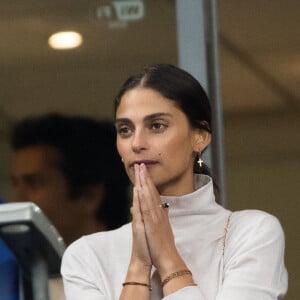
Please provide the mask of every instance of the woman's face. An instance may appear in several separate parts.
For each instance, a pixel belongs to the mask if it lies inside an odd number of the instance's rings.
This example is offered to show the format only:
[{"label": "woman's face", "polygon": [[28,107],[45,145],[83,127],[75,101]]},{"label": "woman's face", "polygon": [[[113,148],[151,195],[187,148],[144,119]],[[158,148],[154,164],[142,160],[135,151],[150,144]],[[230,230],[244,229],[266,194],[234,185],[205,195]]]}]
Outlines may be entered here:
[{"label": "woman's face", "polygon": [[146,88],[136,88],[126,92],[121,99],[120,104],[116,112],[117,144],[118,150],[123,160],[128,175],[134,184],[134,164],[139,164],[144,163],[155,185],[162,195],[182,195],[193,191],[193,164],[196,152],[202,150],[201,141],[203,141],[201,133],[197,130],[192,129],[184,113],[170,100],[164,97],[155,90]]}]

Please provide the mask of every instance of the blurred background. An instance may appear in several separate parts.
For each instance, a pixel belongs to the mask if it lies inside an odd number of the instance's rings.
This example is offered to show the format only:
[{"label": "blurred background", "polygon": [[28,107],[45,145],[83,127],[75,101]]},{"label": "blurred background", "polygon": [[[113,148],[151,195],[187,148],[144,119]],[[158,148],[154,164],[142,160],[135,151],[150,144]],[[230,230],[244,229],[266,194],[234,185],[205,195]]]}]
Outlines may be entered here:
[{"label": "blurred background", "polygon": [[[54,111],[92,116],[98,119],[111,119],[113,115],[113,98],[121,83],[128,75],[151,63],[161,62],[178,64],[177,28],[175,0],[136,0],[144,9],[125,15],[118,3],[131,1],[48,0],[0,1],[0,32],[2,41],[0,47],[0,197],[6,199],[11,198],[9,132],[13,124],[24,117]],[[299,278],[300,241],[299,236],[299,197],[297,191],[300,185],[300,31],[299,27],[300,13],[300,2],[296,0],[254,0],[250,1],[230,0],[218,0],[218,24],[221,96],[223,105],[226,188],[228,207],[233,210],[249,208],[261,209],[279,217],[286,234],[286,262],[289,273],[290,288],[286,300],[297,300],[300,293]],[[48,37],[59,31],[77,31],[82,37],[78,47],[62,50],[51,48]]]}]

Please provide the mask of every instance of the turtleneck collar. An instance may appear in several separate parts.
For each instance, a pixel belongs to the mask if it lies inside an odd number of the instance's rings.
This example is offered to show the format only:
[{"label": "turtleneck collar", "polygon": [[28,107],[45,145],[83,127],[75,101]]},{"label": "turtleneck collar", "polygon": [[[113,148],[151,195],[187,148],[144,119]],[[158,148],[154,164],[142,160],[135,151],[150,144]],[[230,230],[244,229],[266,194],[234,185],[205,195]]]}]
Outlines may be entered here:
[{"label": "turtleneck collar", "polygon": [[177,247],[191,243],[197,236],[197,240],[215,240],[221,238],[224,234],[224,228],[230,212],[218,204],[216,203],[213,188],[213,181],[209,176],[196,174],[194,177],[194,185],[196,190],[194,192],[179,197],[171,196],[161,196],[162,201],[170,203],[169,210],[169,218],[176,241]]},{"label": "turtleneck collar", "polygon": [[192,193],[177,197],[175,196],[161,196],[162,201],[170,203],[169,211],[169,215],[170,219],[177,216],[192,215],[208,215],[215,214],[220,208],[222,211],[222,207],[215,202],[215,198],[213,188],[213,181],[209,176],[205,175],[195,174],[194,177],[194,185],[196,190]]}]

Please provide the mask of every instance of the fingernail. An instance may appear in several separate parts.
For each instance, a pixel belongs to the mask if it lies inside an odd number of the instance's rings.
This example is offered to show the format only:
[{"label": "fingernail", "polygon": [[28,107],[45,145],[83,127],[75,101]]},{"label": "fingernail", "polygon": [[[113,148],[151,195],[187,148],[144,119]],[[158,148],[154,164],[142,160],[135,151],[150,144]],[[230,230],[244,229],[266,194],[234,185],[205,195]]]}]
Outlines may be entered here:
[{"label": "fingernail", "polygon": [[143,162],[143,164],[141,164],[141,169],[143,172],[144,174],[146,170],[146,166]]}]

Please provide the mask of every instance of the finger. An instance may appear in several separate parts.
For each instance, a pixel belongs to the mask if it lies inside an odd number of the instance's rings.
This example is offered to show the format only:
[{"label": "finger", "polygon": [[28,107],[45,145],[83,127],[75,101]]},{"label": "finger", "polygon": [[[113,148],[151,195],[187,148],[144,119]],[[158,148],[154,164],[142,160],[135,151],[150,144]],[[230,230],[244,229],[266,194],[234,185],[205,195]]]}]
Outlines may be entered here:
[{"label": "finger", "polygon": [[140,180],[143,187],[145,187],[145,190],[150,197],[151,202],[148,204],[152,206],[152,207],[156,206],[157,208],[161,203],[161,201],[160,196],[157,190],[157,189],[153,183],[153,182],[145,165],[143,163],[140,167]]},{"label": "finger", "polygon": [[138,197],[138,196],[135,186],[133,189],[133,200],[131,210],[131,212],[133,219],[134,222],[135,218],[140,211]]},{"label": "finger", "polygon": [[133,191],[133,206],[131,207],[132,221],[132,225],[133,233],[144,232],[144,225],[143,218],[141,212],[140,206],[138,198],[138,192],[136,188],[134,188]]},{"label": "finger", "polygon": [[153,200],[152,202],[159,211],[160,212],[168,215],[169,210],[169,206],[165,207],[164,205],[163,207],[162,201],[160,197],[160,195],[157,189],[154,184],[152,179],[146,167],[144,167],[143,171],[145,175],[145,181],[150,193],[152,194]]},{"label": "finger", "polygon": [[137,187],[141,187],[140,174],[140,169],[138,164],[134,164],[135,178],[135,186]]},{"label": "finger", "polygon": [[163,220],[159,220],[162,216],[166,214],[161,207],[159,207],[161,203],[160,196],[150,177],[147,172],[146,166],[141,163],[140,170],[140,180],[142,186],[139,192],[139,197],[142,216],[146,227],[151,226],[158,223]]},{"label": "finger", "polygon": [[143,186],[140,172],[141,172],[140,165],[136,164],[134,165],[135,171],[135,184],[136,200],[138,201],[138,205],[140,209],[140,211],[144,211],[148,209],[147,208],[146,201],[147,201],[145,193]]},{"label": "finger", "polygon": [[141,165],[137,165],[136,168],[136,172],[137,182],[138,186],[136,186],[136,190],[140,207],[140,210],[144,224],[146,223],[144,222],[152,222],[157,219],[157,217],[155,211],[153,211],[152,204],[152,196],[148,189],[147,185],[142,173],[142,169]]},{"label": "finger", "polygon": [[133,198],[132,205],[132,209],[137,210],[139,207],[138,193],[136,187],[133,187]]},{"label": "finger", "polygon": [[153,195],[150,190],[146,178],[146,173],[145,175],[146,168],[144,164],[141,164],[139,168],[139,175],[141,186],[141,188],[139,192],[140,194],[141,206],[144,207],[144,206],[148,208],[146,209],[150,209],[153,205],[154,198]]}]

